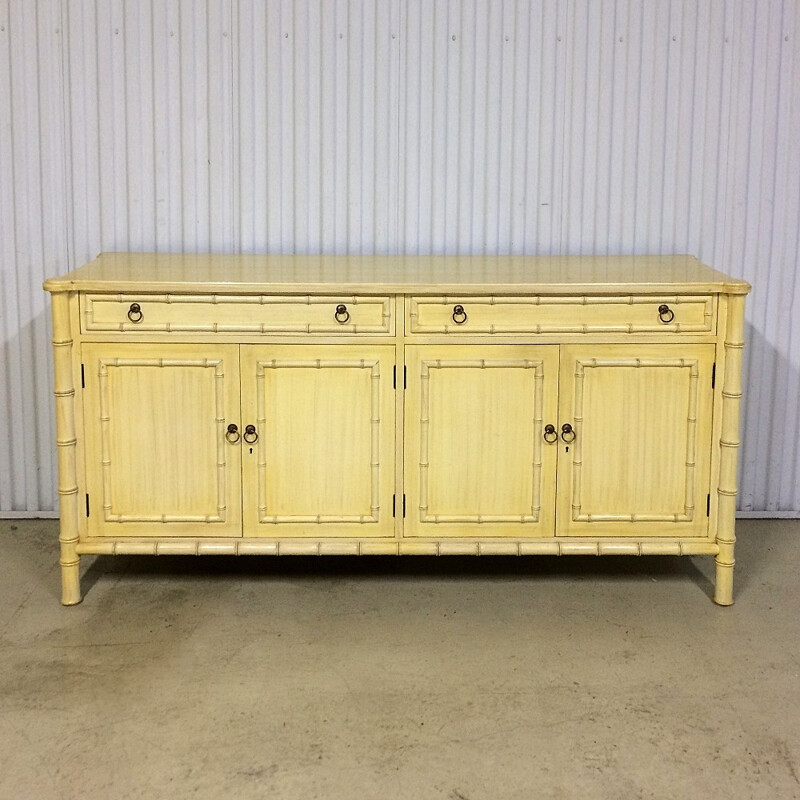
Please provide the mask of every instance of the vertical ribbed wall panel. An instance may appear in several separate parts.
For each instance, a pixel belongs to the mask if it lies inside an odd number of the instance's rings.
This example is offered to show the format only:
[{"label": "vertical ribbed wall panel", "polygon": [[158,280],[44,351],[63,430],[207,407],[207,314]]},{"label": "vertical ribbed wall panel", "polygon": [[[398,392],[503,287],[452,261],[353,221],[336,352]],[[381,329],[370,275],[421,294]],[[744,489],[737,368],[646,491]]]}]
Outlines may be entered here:
[{"label": "vertical ribbed wall panel", "polygon": [[750,0],[736,4],[737,63],[734,79],[730,158],[728,162],[729,213],[724,261],[731,270],[753,282],[754,290],[749,300],[745,368],[744,431],[741,470],[741,509],[772,512],[800,510],[800,457],[798,421],[800,407],[800,327],[795,323],[800,307],[800,239],[800,52],[800,6],[791,0],[764,2]]},{"label": "vertical ribbed wall panel", "polygon": [[235,174],[238,209],[236,248],[246,252],[273,252],[384,253],[397,251],[398,120],[399,8],[396,0],[320,2],[316,0],[239,0],[235,29],[237,33],[236,100],[238,107]]},{"label": "vertical ribbed wall panel", "polygon": [[106,1],[74,0],[65,4],[65,26],[69,34],[67,87],[71,170],[71,248],[76,264],[89,259],[102,250],[144,250],[231,251],[235,246],[234,201],[235,195],[233,85],[233,0]]},{"label": "vertical ribbed wall panel", "polygon": [[800,5],[792,0],[664,0],[325,0],[0,0],[0,513],[48,511],[55,503],[48,308],[40,281],[88,260],[102,250],[168,250],[238,252],[577,253],[687,252],[754,283],[748,309],[741,508],[790,514],[800,512],[800,331],[794,321],[800,302],[800,54]]},{"label": "vertical ribbed wall panel", "polygon": [[52,418],[49,355],[51,334],[48,306],[40,285],[48,274],[63,269],[66,252],[65,158],[63,136],[61,13],[57,4],[0,0],[0,287],[0,332],[2,339],[0,354],[0,512],[45,510],[53,508],[55,485],[54,424]]},{"label": "vertical ribbed wall panel", "polygon": [[570,98],[566,111],[564,172],[563,250],[573,253],[692,252],[715,262],[713,231],[723,228],[724,208],[716,203],[715,191],[720,164],[724,164],[723,137],[728,122],[722,86],[733,64],[725,6],[723,2],[694,4],[680,1],[641,4],[633,0],[575,0],[570,4],[568,73],[571,77]]},{"label": "vertical ribbed wall panel", "polygon": [[547,253],[559,250],[564,109],[568,79],[566,72],[566,3],[520,0],[409,0],[405,5],[401,75],[402,108],[400,137],[402,169],[400,221],[402,251],[409,253]]}]

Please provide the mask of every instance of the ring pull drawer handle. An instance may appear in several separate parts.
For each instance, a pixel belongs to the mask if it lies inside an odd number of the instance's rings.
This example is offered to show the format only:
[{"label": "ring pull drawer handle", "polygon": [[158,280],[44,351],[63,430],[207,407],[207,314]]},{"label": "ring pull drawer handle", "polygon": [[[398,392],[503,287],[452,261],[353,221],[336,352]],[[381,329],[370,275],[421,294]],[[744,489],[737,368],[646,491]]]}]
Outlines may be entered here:
[{"label": "ring pull drawer handle", "polygon": [[336,320],[339,324],[346,324],[350,319],[350,314],[345,304],[337,304],[335,311],[334,316]]},{"label": "ring pull drawer handle", "polygon": [[666,304],[661,304],[658,308],[658,312],[659,318],[662,323],[667,324],[671,323],[674,319],[675,315],[673,310]]},{"label": "ring pull drawer handle", "polygon": [[138,323],[142,321],[143,317],[143,313],[141,307],[139,303],[134,302],[130,306],[127,315],[128,319],[133,323]]},{"label": "ring pull drawer handle", "polygon": [[255,443],[258,439],[258,435],[256,429],[254,425],[251,424],[246,426],[244,431],[243,438],[246,443],[251,444]]},{"label": "ring pull drawer handle", "polygon": [[463,305],[458,304],[453,307],[452,319],[454,323],[460,325],[466,322],[468,317]]},{"label": "ring pull drawer handle", "polygon": [[226,439],[229,443],[234,444],[238,442],[240,438],[240,435],[237,424],[232,423],[228,425],[227,430],[225,435]]},{"label": "ring pull drawer handle", "polygon": [[550,424],[547,424],[544,430],[543,437],[546,442],[551,444],[556,442],[558,438],[558,434],[554,425]]},{"label": "ring pull drawer handle", "polygon": [[562,440],[566,443],[570,443],[574,441],[576,437],[576,432],[569,423],[563,423],[561,430],[561,436]]}]

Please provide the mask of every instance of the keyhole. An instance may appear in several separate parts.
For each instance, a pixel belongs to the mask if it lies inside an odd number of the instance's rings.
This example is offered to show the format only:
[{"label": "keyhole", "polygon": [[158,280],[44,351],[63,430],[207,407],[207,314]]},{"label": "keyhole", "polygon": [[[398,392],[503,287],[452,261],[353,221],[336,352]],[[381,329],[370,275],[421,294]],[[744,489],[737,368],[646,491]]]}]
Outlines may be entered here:
[{"label": "keyhole", "polygon": [[[566,446],[566,452],[569,452],[569,446]],[[252,450],[251,451],[252,453]]]},{"label": "keyhole", "polygon": [[254,453],[253,452],[253,448],[252,447],[250,448],[249,449],[250,454]]}]

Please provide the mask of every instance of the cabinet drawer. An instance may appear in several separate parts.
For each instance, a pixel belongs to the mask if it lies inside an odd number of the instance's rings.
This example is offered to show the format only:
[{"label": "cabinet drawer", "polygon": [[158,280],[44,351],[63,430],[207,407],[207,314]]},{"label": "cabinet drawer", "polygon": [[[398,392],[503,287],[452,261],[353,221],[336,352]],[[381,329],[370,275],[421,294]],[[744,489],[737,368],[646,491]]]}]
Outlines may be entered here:
[{"label": "cabinet drawer", "polygon": [[313,296],[223,295],[85,294],[81,296],[82,312],[81,324],[83,332],[184,332],[272,334],[394,334],[393,298],[366,296]]},{"label": "cabinet drawer", "polygon": [[649,296],[502,296],[463,296],[413,297],[409,300],[407,330],[412,334],[474,334],[637,333],[713,333],[715,329],[715,295],[695,296]]}]

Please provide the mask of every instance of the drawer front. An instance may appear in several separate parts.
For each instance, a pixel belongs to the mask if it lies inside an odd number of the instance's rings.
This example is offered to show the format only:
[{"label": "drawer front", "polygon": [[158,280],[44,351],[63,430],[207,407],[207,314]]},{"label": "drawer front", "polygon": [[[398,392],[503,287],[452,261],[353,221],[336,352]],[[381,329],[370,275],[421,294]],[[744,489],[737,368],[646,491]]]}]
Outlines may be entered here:
[{"label": "drawer front", "polygon": [[598,296],[454,297],[411,297],[408,306],[407,331],[412,334],[555,334],[564,333],[583,334],[596,333],[613,334],[640,333],[711,333],[715,332],[716,308],[715,295],[697,296]]},{"label": "drawer front", "polygon": [[277,334],[394,334],[393,298],[365,296],[312,296],[221,295],[84,294],[82,298],[82,332],[183,332]]}]

